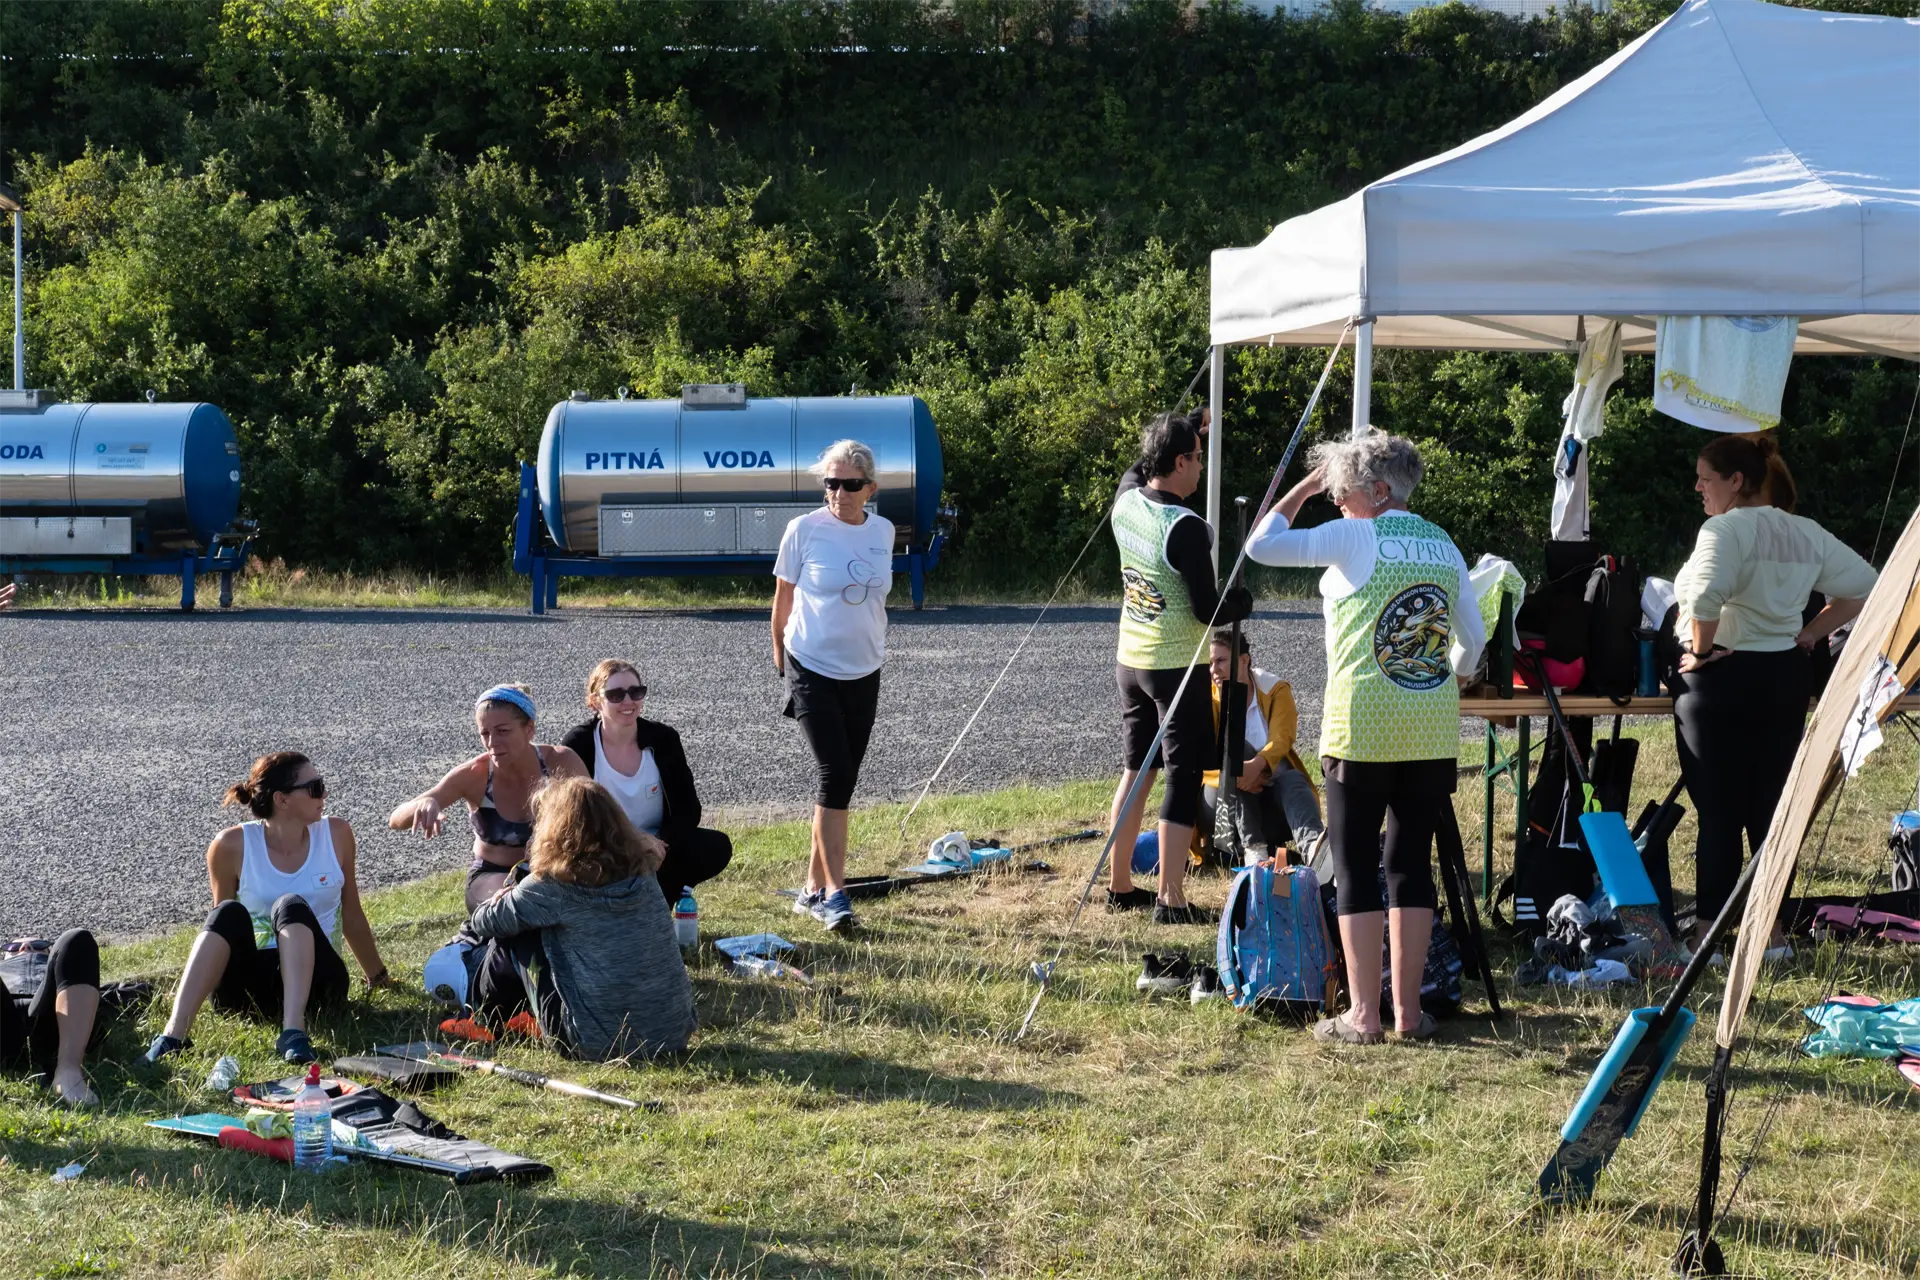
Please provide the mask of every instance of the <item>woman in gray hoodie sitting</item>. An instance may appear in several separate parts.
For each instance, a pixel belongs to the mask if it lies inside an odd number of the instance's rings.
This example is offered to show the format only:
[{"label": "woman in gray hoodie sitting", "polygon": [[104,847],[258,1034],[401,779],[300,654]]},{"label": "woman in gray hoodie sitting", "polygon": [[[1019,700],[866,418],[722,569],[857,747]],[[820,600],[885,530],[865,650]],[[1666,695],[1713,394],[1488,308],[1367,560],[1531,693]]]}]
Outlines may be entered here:
[{"label": "woman in gray hoodie sitting", "polygon": [[685,1050],[694,1025],[690,985],[674,937],[670,912],[654,877],[663,851],[658,841],[637,831],[607,789],[585,778],[552,780],[534,799],[534,834],[529,846],[529,875],[506,886],[472,913],[467,928],[487,943],[474,952],[474,1006],[488,1018],[505,1021],[529,1011],[540,1035],[571,1056],[600,1060],[656,1056]]}]

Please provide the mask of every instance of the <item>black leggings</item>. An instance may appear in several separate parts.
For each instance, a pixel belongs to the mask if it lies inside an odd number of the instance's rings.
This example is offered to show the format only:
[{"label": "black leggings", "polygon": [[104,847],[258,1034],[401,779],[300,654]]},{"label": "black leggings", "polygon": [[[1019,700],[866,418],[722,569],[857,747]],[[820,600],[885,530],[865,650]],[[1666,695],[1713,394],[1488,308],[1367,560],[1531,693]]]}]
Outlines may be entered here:
[{"label": "black leggings", "polygon": [[543,1036],[560,1052],[571,1057],[574,1048],[567,1031],[566,1004],[554,980],[546,955],[541,931],[536,929],[507,937],[486,940],[469,964],[473,974],[471,1004],[482,1017],[501,1025],[523,1010],[532,1010]]},{"label": "black leggings", "polygon": [[[1121,705],[1124,767],[1133,772],[1166,767],[1166,782],[1160,814],[1161,821],[1192,828],[1199,821],[1206,768],[1217,765],[1209,677],[1204,668],[1139,669],[1116,663],[1116,681]],[[1157,752],[1148,756],[1163,717],[1168,725]],[[1177,704],[1174,700],[1184,678],[1186,685]]]},{"label": "black leggings", "polygon": [[1680,690],[1675,699],[1676,741],[1683,778],[1696,813],[1696,910],[1702,924],[1715,918],[1730,894],[1744,862],[1743,835],[1753,851],[1760,849],[1804,730],[1810,686],[1810,658],[1796,647],[1780,652],[1735,651],[1677,679]]},{"label": "black leggings", "polygon": [[[36,1072],[50,1072],[57,1062],[59,1035],[55,1006],[58,993],[70,987],[100,987],[99,950],[92,933],[80,928],[64,932],[53,944],[47,956],[47,968],[41,985],[24,1007],[0,983],[0,1062],[13,1068],[28,1063]],[[94,1032],[98,1031],[100,1021],[96,1018]]]},{"label": "black leggings", "polygon": [[682,888],[691,888],[715,877],[730,863],[733,850],[730,838],[719,830],[696,828],[678,836],[668,847],[665,857],[655,876],[670,906],[677,899]]},{"label": "black leggings", "polygon": [[[253,921],[244,903],[231,899],[219,904],[208,916],[204,931],[221,937],[231,947],[230,959],[211,997],[216,1008],[232,1012],[253,1013],[270,1019],[283,1016],[283,988],[278,948],[260,949],[256,944]],[[314,938],[314,966],[308,1000],[308,1009],[344,1005],[349,993],[349,977],[344,962],[333,947],[305,898],[287,893],[274,902],[270,916],[275,933],[290,926],[305,926]]]},{"label": "black leggings", "polygon": [[[1327,815],[1326,835],[1335,869],[1338,912],[1342,916],[1380,912],[1384,907],[1435,909],[1437,897],[1432,876],[1431,852],[1442,805],[1448,804],[1457,780],[1457,761],[1445,759],[1396,762],[1355,762],[1322,757]],[[1387,885],[1387,904],[1381,902],[1378,872],[1384,863]],[[1379,837],[1384,820],[1386,832],[1384,852]]]},{"label": "black leggings", "polygon": [[789,697],[784,714],[798,721],[816,761],[818,777],[816,804],[823,809],[848,810],[877,714],[880,670],[854,680],[840,680],[807,670],[790,653],[786,656]]}]

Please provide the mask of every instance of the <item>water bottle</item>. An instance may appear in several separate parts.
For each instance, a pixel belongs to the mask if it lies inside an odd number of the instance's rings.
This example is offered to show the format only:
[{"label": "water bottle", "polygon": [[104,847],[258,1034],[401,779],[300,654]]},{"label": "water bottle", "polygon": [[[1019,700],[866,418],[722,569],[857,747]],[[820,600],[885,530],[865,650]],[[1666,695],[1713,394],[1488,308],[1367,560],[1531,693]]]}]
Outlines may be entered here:
[{"label": "water bottle", "polygon": [[1637,643],[1637,678],[1634,696],[1645,698],[1658,697],[1661,691],[1656,669],[1654,647],[1657,633],[1651,629],[1636,628],[1634,632]]},{"label": "water bottle", "polygon": [[737,976],[752,979],[774,979],[780,977],[783,967],[779,961],[769,957],[759,956],[744,956],[734,960],[730,969]]},{"label": "water bottle", "polygon": [[239,1079],[240,1065],[236,1058],[229,1056],[219,1058],[203,1085],[203,1091],[212,1094],[225,1094],[231,1092]]},{"label": "water bottle", "polygon": [[696,901],[689,887],[683,885],[683,893],[673,909],[673,923],[677,943],[683,949],[697,947],[699,935],[698,910]]},{"label": "water bottle", "polygon": [[297,1095],[293,1107],[294,1168],[308,1172],[320,1172],[332,1157],[332,1101],[320,1083],[320,1068],[317,1062],[310,1066],[306,1084]]}]

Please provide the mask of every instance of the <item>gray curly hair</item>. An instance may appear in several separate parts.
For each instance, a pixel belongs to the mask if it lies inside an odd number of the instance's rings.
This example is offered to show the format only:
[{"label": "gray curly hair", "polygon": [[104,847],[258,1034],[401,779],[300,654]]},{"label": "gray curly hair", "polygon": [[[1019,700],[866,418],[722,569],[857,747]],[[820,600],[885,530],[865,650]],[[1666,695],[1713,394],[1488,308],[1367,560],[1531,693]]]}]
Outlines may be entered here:
[{"label": "gray curly hair", "polygon": [[1373,429],[1366,435],[1353,439],[1320,442],[1309,453],[1309,465],[1325,468],[1326,491],[1335,501],[1356,490],[1370,490],[1375,483],[1385,484],[1394,502],[1405,503],[1423,478],[1424,464],[1416,447],[1409,440]]},{"label": "gray curly hair", "polygon": [[871,482],[876,480],[877,464],[872,450],[866,444],[850,439],[842,439],[828,446],[808,469],[816,478],[825,476],[830,467],[838,462],[857,468],[865,479]]}]

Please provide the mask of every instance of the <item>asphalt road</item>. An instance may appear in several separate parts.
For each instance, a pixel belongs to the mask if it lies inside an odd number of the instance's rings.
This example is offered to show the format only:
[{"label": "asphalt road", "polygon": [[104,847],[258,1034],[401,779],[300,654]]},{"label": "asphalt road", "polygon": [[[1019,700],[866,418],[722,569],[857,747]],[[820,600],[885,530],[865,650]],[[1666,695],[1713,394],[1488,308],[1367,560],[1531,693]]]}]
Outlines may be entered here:
[{"label": "asphalt road", "polygon": [[[82,925],[116,935],[165,929],[200,918],[207,906],[203,851],[214,832],[243,816],[219,807],[220,794],[262,753],[295,748],[314,758],[329,782],[329,809],[355,825],[364,884],[389,884],[464,865],[471,853],[463,822],[432,843],[384,830],[385,813],[479,750],[470,712],[473,696],[495,681],[519,681],[534,689],[548,742],[583,717],[582,680],[601,657],[629,656],[648,674],[648,715],[682,731],[705,806],[736,814],[802,814],[812,798],[812,764],[796,726],[777,715],[784,693],[770,666],[765,612],[571,612],[539,618],[511,611],[218,610],[195,613],[32,612],[0,616],[0,938]],[[1120,765],[1113,674],[1116,606],[1070,606],[1049,612],[939,785],[949,793],[1112,776]],[[1038,607],[956,607],[892,613],[880,713],[856,805],[916,795],[1039,612]],[[1294,682],[1304,726],[1317,723],[1324,658],[1317,600],[1263,609],[1249,626],[1257,664]]]}]

